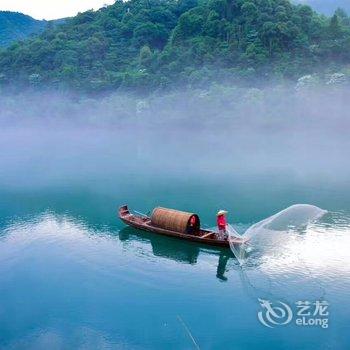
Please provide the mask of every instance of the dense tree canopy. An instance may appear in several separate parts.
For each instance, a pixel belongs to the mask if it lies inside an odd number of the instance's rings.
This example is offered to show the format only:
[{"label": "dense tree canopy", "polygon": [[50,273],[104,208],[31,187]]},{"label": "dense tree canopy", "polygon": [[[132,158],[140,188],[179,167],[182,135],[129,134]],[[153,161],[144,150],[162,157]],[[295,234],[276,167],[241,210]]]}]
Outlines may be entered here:
[{"label": "dense tree canopy", "polygon": [[46,86],[57,88],[72,88],[88,92],[131,88],[146,91],[162,88],[180,83],[191,85],[199,85],[218,80],[232,80],[248,82],[273,79],[297,79],[302,75],[325,71],[329,73],[343,69],[350,63],[350,19],[344,11],[339,10],[330,18],[317,14],[307,5],[294,5],[288,0],[132,0],[125,2],[118,0],[115,4],[96,11],[84,12],[60,25],[50,27],[37,37],[14,44],[0,53],[0,84],[5,85],[16,84]]}]

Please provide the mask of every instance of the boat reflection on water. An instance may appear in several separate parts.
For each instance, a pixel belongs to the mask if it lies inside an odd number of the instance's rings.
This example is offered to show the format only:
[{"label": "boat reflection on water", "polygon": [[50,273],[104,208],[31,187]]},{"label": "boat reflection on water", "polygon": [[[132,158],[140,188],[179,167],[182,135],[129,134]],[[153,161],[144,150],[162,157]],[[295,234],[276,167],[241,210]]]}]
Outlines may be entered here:
[{"label": "boat reflection on water", "polygon": [[196,264],[200,253],[208,252],[218,256],[218,261],[216,277],[222,281],[227,281],[227,277],[225,275],[227,264],[230,258],[234,258],[230,249],[218,247],[210,248],[206,245],[190,242],[185,242],[175,238],[161,236],[148,232],[129,227],[126,227],[119,231],[119,237],[120,241],[133,241],[133,240],[141,242],[150,243],[152,247],[152,252],[154,256],[169,259],[178,262],[192,265]]}]

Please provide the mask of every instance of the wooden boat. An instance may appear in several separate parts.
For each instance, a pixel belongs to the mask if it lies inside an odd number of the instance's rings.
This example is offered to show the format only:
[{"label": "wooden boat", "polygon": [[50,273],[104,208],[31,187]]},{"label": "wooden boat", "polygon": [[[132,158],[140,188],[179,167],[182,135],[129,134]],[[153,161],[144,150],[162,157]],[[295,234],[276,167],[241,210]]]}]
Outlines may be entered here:
[{"label": "wooden boat", "polygon": [[[162,235],[184,239],[189,241],[202,243],[214,246],[229,247],[229,241],[226,239],[218,239],[216,232],[200,228],[200,221],[198,215],[191,213],[184,212],[163,208],[155,208],[151,216],[135,214],[130,211],[127,205],[125,205],[120,207],[118,213],[119,217],[125,224],[141,230],[152,232]],[[245,242],[245,239],[235,238],[233,243],[241,244]]]}]

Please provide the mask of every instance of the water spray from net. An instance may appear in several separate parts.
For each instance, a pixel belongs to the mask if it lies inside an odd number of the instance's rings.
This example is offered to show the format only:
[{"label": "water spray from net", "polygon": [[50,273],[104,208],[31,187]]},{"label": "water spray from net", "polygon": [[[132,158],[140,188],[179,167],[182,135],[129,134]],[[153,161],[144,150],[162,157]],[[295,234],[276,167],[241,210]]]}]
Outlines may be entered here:
[{"label": "water spray from net", "polygon": [[[243,265],[246,257],[255,239],[260,236],[270,236],[275,233],[279,232],[280,233],[287,232],[291,230],[299,230],[306,227],[310,224],[315,222],[328,212],[316,206],[304,204],[297,204],[283,210],[274,215],[263,220],[251,226],[241,235],[230,225],[227,226],[227,232],[231,250],[237,259],[240,265]],[[245,243],[237,243],[238,240],[243,240]]]}]

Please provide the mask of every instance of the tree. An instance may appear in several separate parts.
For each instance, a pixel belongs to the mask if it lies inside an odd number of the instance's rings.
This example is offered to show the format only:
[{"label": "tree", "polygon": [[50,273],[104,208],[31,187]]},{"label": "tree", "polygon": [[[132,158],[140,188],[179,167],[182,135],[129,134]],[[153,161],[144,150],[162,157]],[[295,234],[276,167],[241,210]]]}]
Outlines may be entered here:
[{"label": "tree", "polygon": [[148,45],[144,45],[140,50],[140,56],[139,54],[140,60],[140,65],[143,66],[148,67],[152,59],[152,52],[149,46]]},{"label": "tree", "polygon": [[163,48],[165,44],[168,37],[168,34],[163,24],[156,24],[149,22],[145,22],[147,23],[142,24],[135,28],[133,36],[136,44],[138,46],[146,45],[147,44],[155,48]]},{"label": "tree", "polygon": [[335,39],[339,37],[341,35],[342,31],[342,30],[339,19],[337,14],[334,14],[331,19],[329,24],[328,31],[329,35],[331,39]]}]

